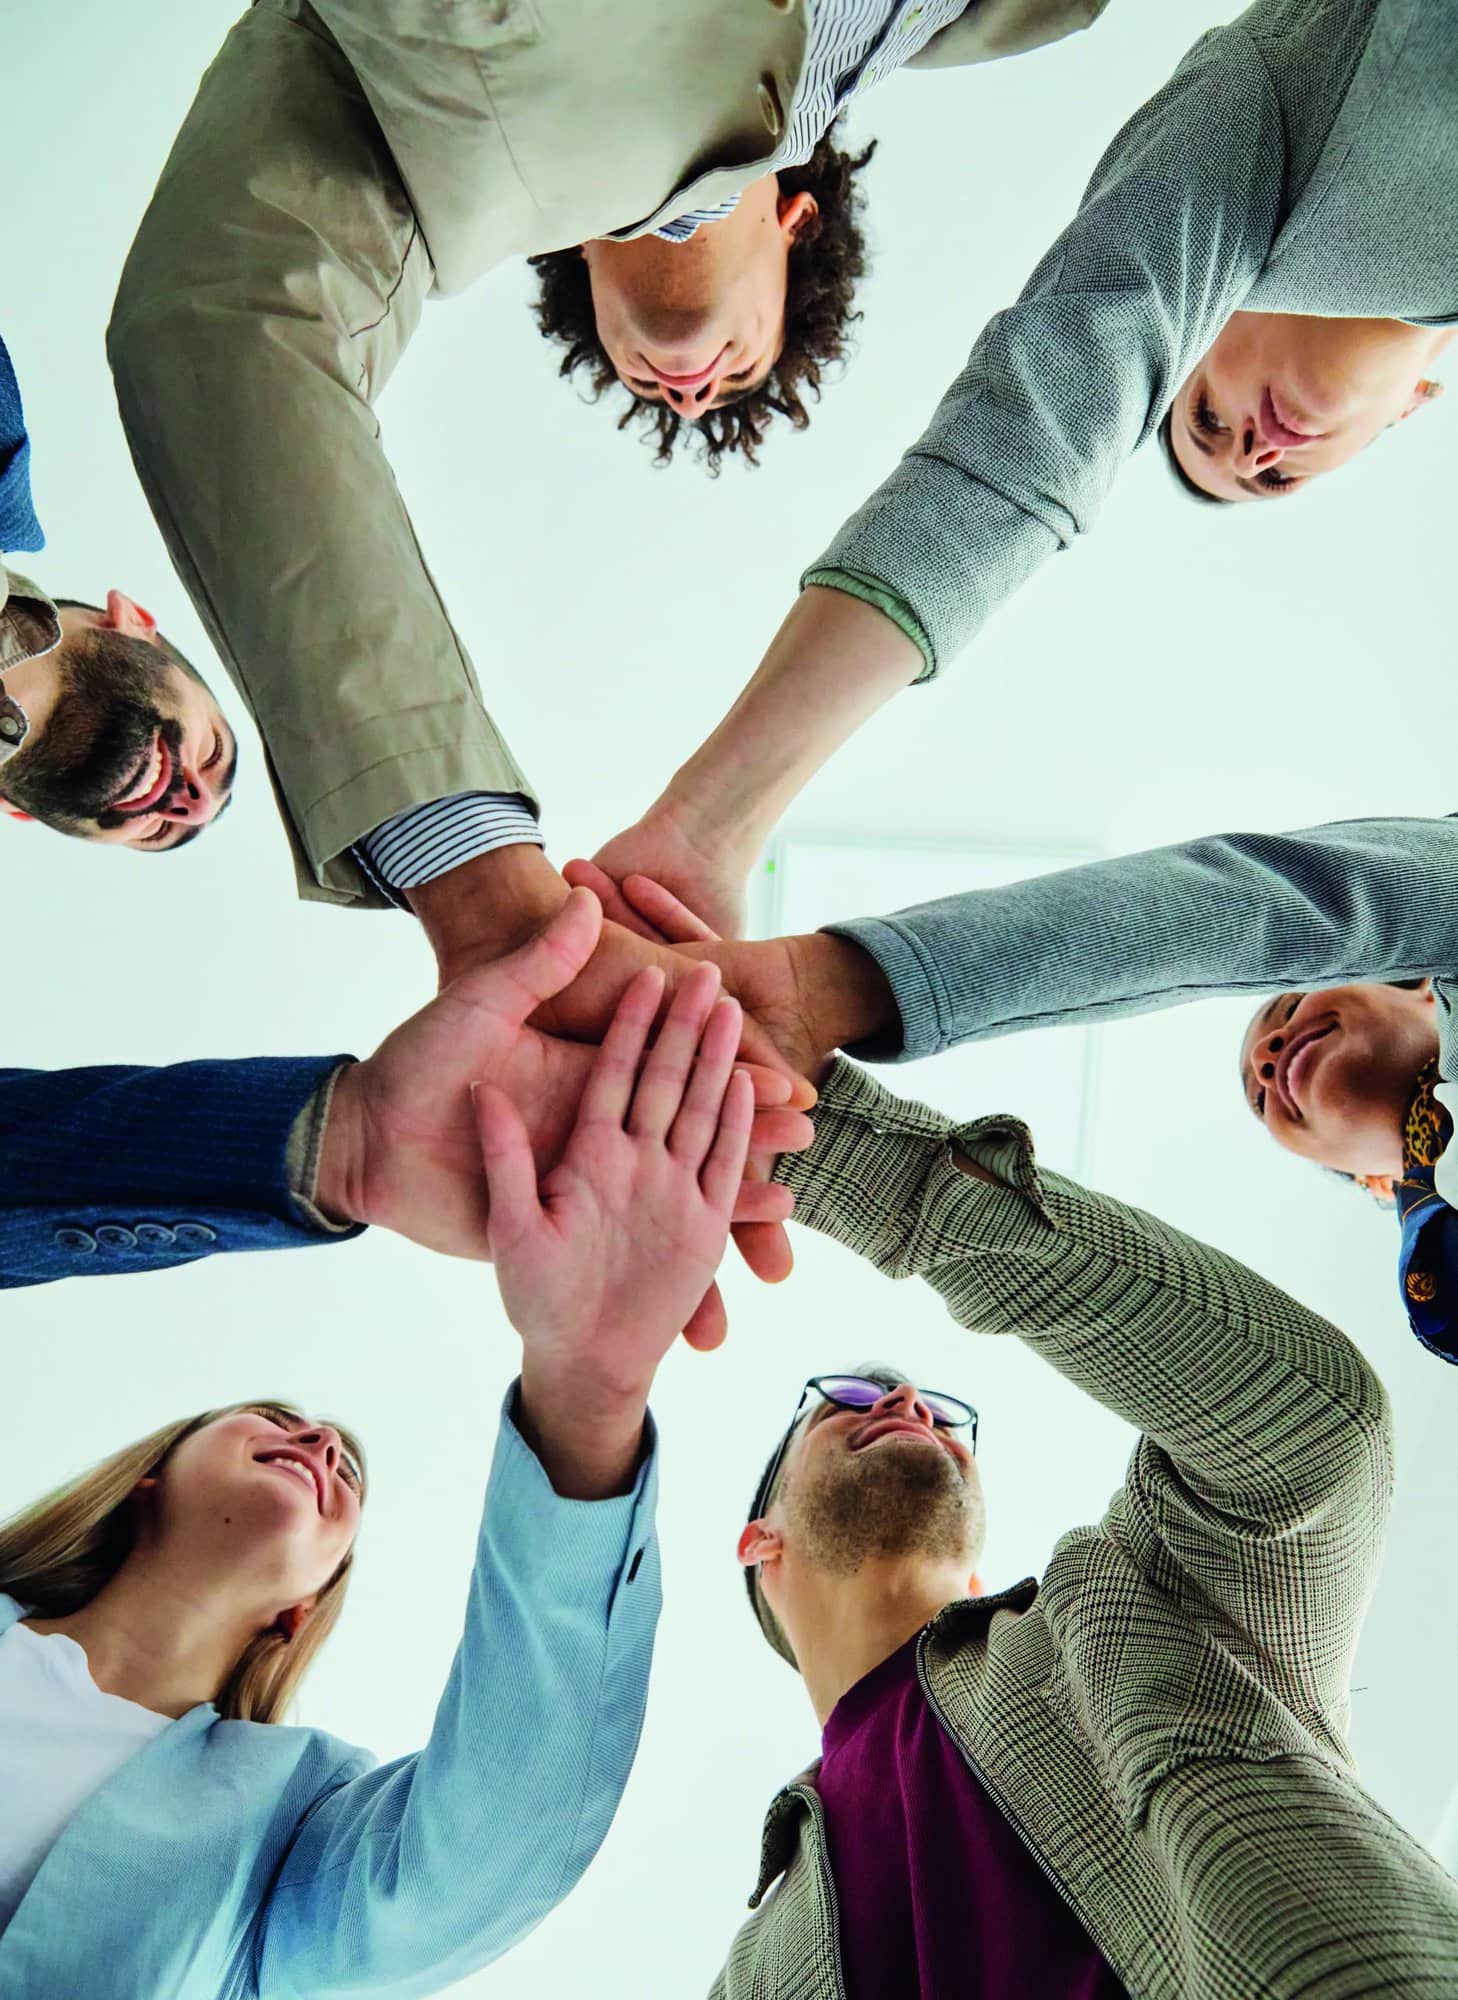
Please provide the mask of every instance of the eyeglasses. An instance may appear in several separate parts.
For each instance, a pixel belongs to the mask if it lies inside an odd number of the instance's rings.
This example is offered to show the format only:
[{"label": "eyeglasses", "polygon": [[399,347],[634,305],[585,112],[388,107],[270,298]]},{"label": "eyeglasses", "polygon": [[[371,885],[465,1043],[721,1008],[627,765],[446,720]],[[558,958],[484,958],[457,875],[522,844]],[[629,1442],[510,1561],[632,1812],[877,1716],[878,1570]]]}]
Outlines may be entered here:
[{"label": "eyeglasses", "polygon": [[[749,1518],[753,1520],[762,1517],[803,1410],[812,1393],[834,1406],[855,1410],[870,1410],[901,1385],[856,1375],[827,1375],[807,1380],[793,1416],[758,1487]],[[928,1411],[936,1429],[970,1429],[969,1450],[975,1454],[978,1422],[978,1411],[963,1400],[942,1393],[917,1389],[915,1394]]]}]

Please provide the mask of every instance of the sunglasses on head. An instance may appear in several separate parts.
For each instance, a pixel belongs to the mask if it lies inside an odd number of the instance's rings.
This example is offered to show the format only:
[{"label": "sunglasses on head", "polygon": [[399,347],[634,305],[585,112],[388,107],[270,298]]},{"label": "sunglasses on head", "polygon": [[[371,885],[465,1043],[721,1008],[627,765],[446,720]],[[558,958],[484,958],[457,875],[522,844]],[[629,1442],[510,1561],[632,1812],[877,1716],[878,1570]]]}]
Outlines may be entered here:
[{"label": "sunglasses on head", "polygon": [[[800,1418],[812,1394],[837,1407],[862,1411],[869,1410],[900,1386],[860,1375],[826,1375],[809,1379],[805,1384],[795,1410],[756,1493],[750,1517],[755,1520],[763,1514]],[[975,1454],[978,1419],[977,1410],[961,1399],[939,1392],[917,1389],[915,1393],[938,1429],[970,1429],[969,1448]]]}]

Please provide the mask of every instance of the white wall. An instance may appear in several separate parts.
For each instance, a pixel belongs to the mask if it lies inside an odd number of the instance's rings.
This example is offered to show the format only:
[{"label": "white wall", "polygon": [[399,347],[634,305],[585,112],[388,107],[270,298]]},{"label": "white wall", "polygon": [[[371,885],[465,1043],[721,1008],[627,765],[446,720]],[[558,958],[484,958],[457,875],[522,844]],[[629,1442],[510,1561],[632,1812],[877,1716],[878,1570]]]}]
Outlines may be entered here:
[{"label": "white wall", "polygon": [[[496,713],[542,789],[554,855],[589,849],[633,818],[746,679],[808,559],[919,429],[986,315],[1011,296],[1073,203],[1102,143],[1221,4],[1119,0],[1095,31],[1045,55],[980,73],[897,77],[858,110],[854,130],[884,140],[871,174],[875,259],[859,357],[804,437],[775,438],[759,474],[658,473],[602,410],[578,408],[531,327],[519,268],[432,312],[382,408],[388,443],[432,564],[475,654]],[[1236,825],[1278,827],[1373,812],[1447,810],[1451,412],[1439,407],[1298,503],[1207,515],[1177,501],[1153,456],[1131,468],[1093,540],[1048,567],[937,686],[901,698],[806,791],[790,821],[798,831],[1117,851]],[[879,1353],[980,1403],[994,1586],[1040,1566],[1058,1530],[1099,1510],[1123,1470],[1119,1429],[1015,1348],[957,1335],[929,1299],[891,1287],[821,1240],[801,1240],[795,1281],[767,1292],[727,1274],[733,1338],[720,1357],[671,1356],[659,1391],[667,1597],[643,1752],[605,1853],[565,1908],[516,1954],[460,1990],[524,2000],[576,1989],[587,1950],[600,2000],[705,1988],[752,1882],[763,1804],[814,1751],[813,1720],[796,1684],[753,1632],[730,1550],[759,1463],[806,1373]],[[349,1248],[9,1294],[1,1513],[153,1421],[228,1397],[281,1392],[348,1416],[368,1440],[376,1483],[348,1617],[307,1692],[304,1715],[390,1756],[421,1742],[454,1644],[496,1410],[515,1350],[486,1275],[375,1235]],[[1233,1067],[1243,1008],[1213,1005],[1105,1032],[1089,1178],[1238,1253],[1346,1326],[1383,1369],[1398,1408],[1401,1491],[1387,1565],[1357,1666],[1357,1743],[1371,1788],[1423,1837],[1433,1835],[1458,1762],[1458,1721],[1436,1690],[1458,1635],[1448,1584],[1447,1528],[1458,1510],[1450,1378],[1406,1336],[1396,1299],[1391,1221],[1264,1144],[1239,1105]],[[236,810],[220,833],[166,864],[95,852],[3,824],[5,1061],[22,1064],[367,1048],[431,988],[431,963],[408,918],[301,908],[247,729]],[[56,590],[134,592],[201,661],[207,652],[133,483],[100,344],[115,274],[167,143],[232,8],[11,0],[4,16],[8,177],[3,327],[28,401],[49,552],[33,565]]]}]

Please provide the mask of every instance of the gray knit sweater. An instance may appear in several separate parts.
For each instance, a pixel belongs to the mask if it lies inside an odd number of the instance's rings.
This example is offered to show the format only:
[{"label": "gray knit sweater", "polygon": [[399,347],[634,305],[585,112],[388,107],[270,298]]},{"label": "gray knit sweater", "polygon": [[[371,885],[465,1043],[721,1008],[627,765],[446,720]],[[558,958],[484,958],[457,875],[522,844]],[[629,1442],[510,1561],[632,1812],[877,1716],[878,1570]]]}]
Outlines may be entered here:
[{"label": "gray knit sweater", "polygon": [[1125,459],[1152,435],[1185,376],[1237,308],[1444,323],[1458,318],[1458,11],[1454,0],[1259,0],[1236,22],[1207,33],[1114,141],[1095,173],[1076,217],[1040,263],[1017,303],[991,320],[923,435],[805,577],[868,595],[923,640],[930,672],[954,654],[1043,559],[1088,529]]}]

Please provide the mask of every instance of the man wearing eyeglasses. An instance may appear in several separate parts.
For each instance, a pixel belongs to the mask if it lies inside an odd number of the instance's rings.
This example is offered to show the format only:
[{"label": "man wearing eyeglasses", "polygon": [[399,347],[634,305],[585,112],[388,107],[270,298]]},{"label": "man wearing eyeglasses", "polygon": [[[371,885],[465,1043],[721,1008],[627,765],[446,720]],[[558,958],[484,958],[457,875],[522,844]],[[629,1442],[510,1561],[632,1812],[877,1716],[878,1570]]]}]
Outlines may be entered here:
[{"label": "man wearing eyeglasses", "polygon": [[1458,1888],[1360,1788],[1347,1743],[1350,1661],[1379,1560],[1391,1488],[1391,1423],[1383,1387],[1347,1337],[1236,1261],[1147,1215],[1036,1166],[1026,1128],[1003,1116],[963,1125],[897,1098],[840,1058],[819,1096],[814,1147],[775,1169],[796,1196],[796,1218],[866,1256],[885,1276],[924,1278],[968,1331],[1014,1334],[1143,1434],[1103,1519],[1063,1535],[1043,1575],[986,1596],[975,1573],[984,1534],[972,1408],[889,1372],[814,1377],[765,1471],[738,1545],[755,1613],[770,1644],[801,1673],[823,1731],[823,1756],[770,1805],[752,1911],[714,1988],[715,2000],[967,2000],[1110,2000],[1329,2000],[1359,1992],[1428,1997],[1458,1991]]}]

